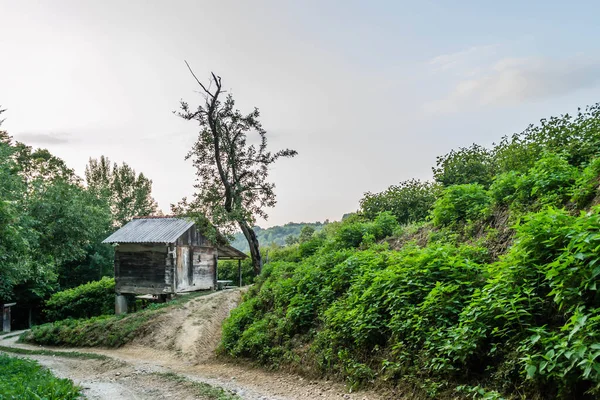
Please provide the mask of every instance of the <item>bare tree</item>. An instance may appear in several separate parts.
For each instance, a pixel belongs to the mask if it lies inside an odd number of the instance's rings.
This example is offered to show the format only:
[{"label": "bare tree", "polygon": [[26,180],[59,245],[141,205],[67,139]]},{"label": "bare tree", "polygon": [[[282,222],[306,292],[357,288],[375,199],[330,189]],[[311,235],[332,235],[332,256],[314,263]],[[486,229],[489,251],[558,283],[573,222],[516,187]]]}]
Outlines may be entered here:
[{"label": "bare tree", "polygon": [[[195,186],[196,191],[191,202],[184,200],[176,207],[189,215],[196,215],[202,220],[203,216],[225,233],[231,233],[237,224],[248,242],[255,272],[260,273],[262,264],[258,240],[252,228],[256,217],[269,218],[264,208],[273,207],[276,203],[273,183],[267,181],[270,166],[281,157],[293,157],[298,154],[295,150],[285,149],[273,153],[267,150],[266,132],[259,121],[260,112],[257,108],[245,115],[235,108],[235,102],[231,94],[226,94],[222,87],[221,77],[212,73],[208,85],[203,84],[197,77],[186,61],[189,70],[199,86],[205,102],[192,110],[186,101],[181,101],[181,110],[176,114],[185,119],[198,121],[200,129],[198,138],[191,151],[187,154],[186,159],[192,159],[197,177]],[[256,144],[249,144],[248,135],[256,135]]]}]

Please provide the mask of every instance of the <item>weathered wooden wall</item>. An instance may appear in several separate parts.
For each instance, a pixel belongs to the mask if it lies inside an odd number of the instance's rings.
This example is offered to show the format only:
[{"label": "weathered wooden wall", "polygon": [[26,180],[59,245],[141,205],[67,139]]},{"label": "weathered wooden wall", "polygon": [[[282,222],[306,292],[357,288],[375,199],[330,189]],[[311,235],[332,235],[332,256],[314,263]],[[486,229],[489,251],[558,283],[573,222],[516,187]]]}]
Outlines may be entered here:
[{"label": "weathered wooden wall", "polygon": [[214,288],[216,267],[214,257],[215,251],[214,247],[194,246],[177,246],[176,270],[177,280],[176,292],[182,292]]},{"label": "weathered wooden wall", "polygon": [[172,278],[172,272],[167,274],[169,259],[166,245],[121,244],[116,248],[115,255],[115,292],[120,293],[151,294],[164,294],[173,292]]},{"label": "weathered wooden wall", "polygon": [[212,247],[212,244],[198,231],[194,225],[186,232],[179,238],[177,240],[175,244],[177,246],[193,246]]}]

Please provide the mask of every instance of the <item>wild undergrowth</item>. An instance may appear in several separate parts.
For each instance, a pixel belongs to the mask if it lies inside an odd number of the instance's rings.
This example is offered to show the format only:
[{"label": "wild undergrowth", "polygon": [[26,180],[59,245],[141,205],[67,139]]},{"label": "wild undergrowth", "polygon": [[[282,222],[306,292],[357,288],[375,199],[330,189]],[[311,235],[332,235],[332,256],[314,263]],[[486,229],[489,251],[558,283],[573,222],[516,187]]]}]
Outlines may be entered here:
[{"label": "wild undergrowth", "polygon": [[152,304],[144,310],[127,314],[117,315],[106,315],[94,317],[87,319],[74,319],[70,318],[33,327],[30,331],[24,333],[21,337],[21,341],[45,345],[83,347],[120,347],[143,334],[149,327],[158,314],[168,311],[169,307],[177,307],[197,297],[206,295],[211,292],[196,292],[175,299],[166,303]]},{"label": "wild undergrowth", "polygon": [[303,244],[270,250],[271,261],[224,325],[221,350],[233,357],[246,357],[271,368],[286,367],[313,374],[344,379],[353,387],[375,385],[432,398],[520,398],[569,399],[598,398],[600,391],[600,298],[597,283],[600,276],[600,157],[600,106],[593,106],[573,117],[567,115],[546,120],[487,149],[474,145],[440,157],[434,172],[437,184],[410,183],[397,185],[379,195],[370,193],[362,203],[367,208],[341,222],[330,224]]},{"label": "wild undergrowth", "polygon": [[51,400],[66,400],[77,399],[81,397],[80,390],[71,380],[58,378],[53,375],[50,371],[42,367],[36,362],[32,360],[10,357],[0,353],[0,399],[5,400],[13,399],[32,400],[44,399]]}]

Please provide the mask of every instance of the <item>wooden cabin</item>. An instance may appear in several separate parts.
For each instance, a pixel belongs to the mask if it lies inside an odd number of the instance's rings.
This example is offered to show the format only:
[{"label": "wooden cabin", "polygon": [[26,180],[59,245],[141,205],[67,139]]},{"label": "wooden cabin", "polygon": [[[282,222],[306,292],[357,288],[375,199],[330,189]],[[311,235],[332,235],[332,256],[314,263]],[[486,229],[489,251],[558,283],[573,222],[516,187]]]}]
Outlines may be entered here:
[{"label": "wooden cabin", "polygon": [[190,220],[170,216],[168,217],[136,217],[102,242],[115,244],[114,269],[117,313],[122,312],[124,299],[119,297],[124,294],[142,294],[159,295],[163,297],[179,293],[217,288],[218,260],[241,260],[247,257],[244,253],[230,246],[216,246],[209,242]]}]

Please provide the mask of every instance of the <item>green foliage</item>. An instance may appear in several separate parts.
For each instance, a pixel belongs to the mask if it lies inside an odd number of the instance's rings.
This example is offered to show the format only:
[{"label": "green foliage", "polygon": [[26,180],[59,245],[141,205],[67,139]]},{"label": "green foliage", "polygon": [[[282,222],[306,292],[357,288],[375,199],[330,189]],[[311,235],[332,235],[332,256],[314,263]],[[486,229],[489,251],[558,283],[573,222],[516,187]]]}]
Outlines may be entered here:
[{"label": "green foliage", "polygon": [[[488,192],[494,200],[495,204],[503,206],[510,205],[515,209],[534,211],[545,205],[551,205],[560,206],[565,205],[570,198],[579,173],[579,169],[569,164],[564,154],[547,153],[538,160],[524,173],[513,171],[501,174],[496,177]],[[582,198],[590,195],[579,191]],[[594,174],[593,169],[589,169],[588,175]],[[580,177],[579,186],[584,185]],[[586,182],[594,179],[588,176]]]},{"label": "green foliage", "polygon": [[583,111],[579,110],[575,117],[568,114],[541,120],[539,125],[531,125],[521,133],[506,137],[493,149],[498,172],[506,172],[510,171],[525,172],[545,153],[561,152],[565,154],[569,164],[578,167],[588,163],[600,154],[600,103],[588,107]]},{"label": "green foliage", "polygon": [[146,216],[156,214],[158,205],[151,195],[152,182],[142,173],[136,174],[135,170],[125,163],[120,166],[116,163],[111,167],[109,158],[101,156],[99,160],[90,158],[85,170],[86,183],[90,191],[107,204],[110,209],[113,227],[119,227],[130,221],[134,216]]},{"label": "green foliage", "polygon": [[573,200],[580,209],[587,206],[600,194],[599,190],[600,184],[600,157],[599,157],[592,160],[583,170],[577,179],[573,195]]},{"label": "green foliage", "polygon": [[[306,226],[314,228],[314,232],[318,232],[323,229],[324,226],[328,224],[328,220],[324,222],[306,223],[295,223],[291,222],[281,226],[275,226],[264,229],[257,226],[253,228],[259,241],[261,247],[267,247],[273,244],[280,246],[289,245],[297,243],[302,229]],[[249,250],[248,244],[245,238],[241,232],[235,234],[231,243],[232,246],[244,252],[248,252]]]},{"label": "green foliage", "polygon": [[14,347],[0,346],[0,351],[8,353],[24,355],[34,355],[53,356],[57,356],[65,358],[84,359],[107,360],[111,357],[94,353],[86,353],[71,351],[57,351],[42,349],[34,349],[32,350],[19,347]]},{"label": "green foliage", "polygon": [[52,375],[50,371],[42,367],[36,361],[10,357],[0,353],[0,399],[12,399],[35,400],[39,399],[56,400],[64,400],[77,399],[81,397],[80,389],[74,385],[72,381],[68,379],[60,379]]},{"label": "green foliage", "polygon": [[463,184],[451,186],[445,189],[443,193],[437,200],[431,213],[433,222],[437,226],[449,226],[457,224],[482,219],[489,211],[489,207],[491,200],[483,186],[478,184]]},{"label": "green foliage", "polygon": [[454,150],[443,156],[437,157],[436,166],[433,170],[435,180],[445,186],[468,184],[479,184],[487,188],[491,183],[496,171],[496,167],[493,150],[489,150],[474,143],[471,147]]},{"label": "green foliage", "polygon": [[[239,285],[238,260],[225,260],[218,262],[218,280],[229,280],[233,281],[233,285]],[[251,284],[256,276],[253,269],[251,260],[247,258],[242,261],[242,284],[247,285]]]},{"label": "green foliage", "polygon": [[[239,306],[224,324],[222,350],[234,357],[248,357],[271,367],[288,364],[307,373],[345,378],[351,388],[376,382],[409,387],[428,397],[488,399],[519,398],[597,398],[600,394],[600,299],[597,282],[600,275],[600,208],[597,204],[600,179],[599,145],[600,108],[597,104],[574,118],[567,115],[540,122],[489,150],[476,146],[449,153],[437,160],[436,180],[445,186],[431,209],[431,221],[398,227],[393,201],[385,202],[387,193],[369,196],[364,202],[378,211],[391,211],[368,219],[365,211],[328,225],[308,252],[302,252],[302,243],[274,251],[272,259]],[[392,232],[400,237],[387,239],[396,252],[380,241]],[[405,205],[412,200],[408,191]]]},{"label": "green foliage", "polygon": [[134,339],[151,321],[153,316],[163,310],[146,310],[137,313],[114,316],[100,316],[87,319],[67,319],[36,326],[22,336],[20,340],[43,345],[62,346],[85,347],[101,346],[106,347],[120,347]]},{"label": "green foliage", "polygon": [[71,289],[55,293],[50,298],[46,303],[46,307],[45,312],[49,320],[54,321],[69,318],[86,318],[114,313],[114,291],[115,283],[114,278],[103,277],[100,281],[90,282]]},{"label": "green foliage", "polygon": [[392,213],[400,224],[415,222],[425,219],[434,203],[439,191],[438,185],[428,182],[422,182],[418,180],[412,179],[390,187],[381,193],[374,193],[367,192],[360,201],[361,212],[367,219],[373,219],[381,212],[387,211]]},{"label": "green foliage", "polygon": [[[43,345],[60,346],[89,347],[101,346],[106,347],[120,347],[138,337],[148,328],[157,314],[168,312],[170,307],[176,307],[199,296],[205,295],[209,292],[197,292],[171,301],[167,303],[153,304],[141,311],[119,315],[105,315],[84,319],[74,319],[70,318],[63,320],[36,326],[21,336],[19,340]],[[109,285],[111,281],[107,279],[105,283]]]},{"label": "green foliage", "polygon": [[63,287],[75,286],[91,279],[99,279],[103,273],[109,271],[112,263],[112,250],[109,246],[100,244],[101,239],[110,231],[110,218],[107,207],[85,188],[81,186],[80,180],[62,161],[43,149],[35,150],[21,143],[14,143],[9,135],[2,131],[0,135],[0,223],[0,300],[19,302],[22,306],[39,304],[44,297]]}]

